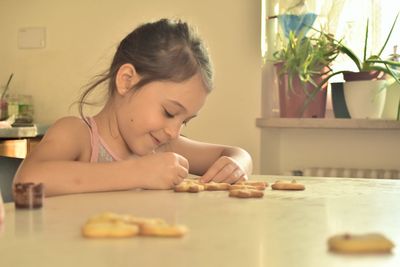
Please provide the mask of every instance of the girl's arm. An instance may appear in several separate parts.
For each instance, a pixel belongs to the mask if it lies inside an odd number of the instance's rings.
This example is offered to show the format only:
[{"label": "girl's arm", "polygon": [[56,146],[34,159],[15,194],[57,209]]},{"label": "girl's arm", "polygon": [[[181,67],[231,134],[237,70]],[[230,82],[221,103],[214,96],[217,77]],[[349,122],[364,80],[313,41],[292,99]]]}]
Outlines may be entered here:
[{"label": "girl's arm", "polygon": [[134,158],[117,162],[101,163],[90,163],[91,144],[89,130],[82,120],[70,117],[59,120],[50,128],[43,139],[23,162],[14,179],[14,183],[25,182],[44,183],[46,196],[74,193],[102,191],[123,190],[135,188],[142,188],[161,189],[170,188],[175,184],[180,182],[187,174],[187,161],[183,157],[173,153],[161,153],[139,158]]},{"label": "girl's arm", "polygon": [[247,180],[252,171],[252,159],[248,152],[241,148],[214,144],[205,143],[191,140],[182,136],[170,144],[170,149],[188,159],[189,163],[189,169],[190,173],[201,176],[201,182],[207,182],[212,181],[233,183],[242,180]]}]

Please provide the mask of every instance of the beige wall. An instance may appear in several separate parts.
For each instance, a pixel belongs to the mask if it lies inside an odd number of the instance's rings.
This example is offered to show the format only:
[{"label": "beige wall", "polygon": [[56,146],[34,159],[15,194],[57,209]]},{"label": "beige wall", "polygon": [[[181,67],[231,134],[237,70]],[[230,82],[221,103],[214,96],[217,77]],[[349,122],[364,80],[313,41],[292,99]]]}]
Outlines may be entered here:
[{"label": "beige wall", "polygon": [[[57,118],[70,114],[77,114],[75,106],[70,109],[70,105],[78,96],[82,87],[94,76],[107,67],[119,41],[139,23],[164,17],[182,18],[197,26],[200,34],[207,42],[216,69],[215,91],[211,94],[205,107],[197,118],[185,130],[186,135],[199,140],[241,146],[251,153],[255,162],[255,173],[259,170],[259,152],[260,134],[255,125],[255,118],[260,116],[261,75],[260,70],[261,61],[260,54],[260,0],[205,0],[201,1],[175,0],[170,1],[158,0],[77,0],[65,1],[43,0],[0,0],[0,32],[1,36],[0,63],[0,84],[4,84],[11,72],[15,73],[11,91],[32,94],[34,98],[35,112],[35,121],[43,123],[53,123]],[[17,49],[17,32],[20,27],[47,27],[47,43],[45,49]]]}]

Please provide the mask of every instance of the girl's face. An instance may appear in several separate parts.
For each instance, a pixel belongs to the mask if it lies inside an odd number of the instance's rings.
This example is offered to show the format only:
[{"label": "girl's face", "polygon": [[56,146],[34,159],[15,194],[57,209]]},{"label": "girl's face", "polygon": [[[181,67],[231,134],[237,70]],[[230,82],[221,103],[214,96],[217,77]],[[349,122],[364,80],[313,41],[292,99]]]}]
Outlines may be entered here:
[{"label": "girl's face", "polygon": [[207,91],[203,83],[200,75],[197,74],[188,80],[180,83],[160,81],[150,83],[135,92],[132,90],[128,93],[124,95],[120,105],[117,110],[117,121],[120,133],[129,149],[135,154],[141,156],[153,153],[159,147],[179,137],[182,127],[194,117],[195,117],[205,102],[207,95]]}]

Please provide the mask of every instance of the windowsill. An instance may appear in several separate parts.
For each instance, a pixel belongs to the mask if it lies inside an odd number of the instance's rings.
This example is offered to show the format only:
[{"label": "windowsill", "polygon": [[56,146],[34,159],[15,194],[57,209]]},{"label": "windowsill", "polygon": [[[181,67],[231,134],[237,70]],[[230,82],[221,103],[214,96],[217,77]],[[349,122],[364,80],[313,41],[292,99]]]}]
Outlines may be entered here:
[{"label": "windowsill", "polygon": [[400,130],[400,121],[395,120],[373,119],[343,119],[325,118],[321,119],[313,118],[272,118],[256,118],[256,126],[260,128],[294,128],[317,129],[371,129],[369,130],[378,129],[389,129]]}]

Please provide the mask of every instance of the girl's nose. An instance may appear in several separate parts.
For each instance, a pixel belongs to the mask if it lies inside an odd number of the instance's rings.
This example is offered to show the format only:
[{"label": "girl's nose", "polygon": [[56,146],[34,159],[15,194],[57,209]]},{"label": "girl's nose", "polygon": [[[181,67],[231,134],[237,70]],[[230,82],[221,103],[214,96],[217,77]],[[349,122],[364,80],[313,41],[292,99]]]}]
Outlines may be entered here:
[{"label": "girl's nose", "polygon": [[172,123],[166,127],[165,130],[166,133],[170,139],[175,139],[179,137],[182,128],[182,124],[174,123]]}]

